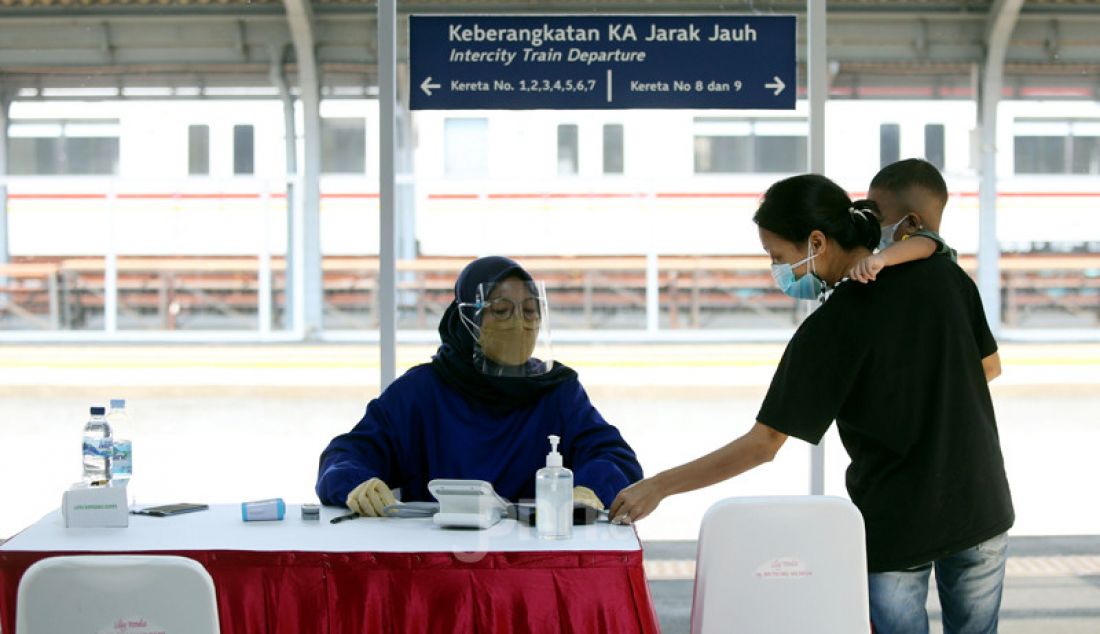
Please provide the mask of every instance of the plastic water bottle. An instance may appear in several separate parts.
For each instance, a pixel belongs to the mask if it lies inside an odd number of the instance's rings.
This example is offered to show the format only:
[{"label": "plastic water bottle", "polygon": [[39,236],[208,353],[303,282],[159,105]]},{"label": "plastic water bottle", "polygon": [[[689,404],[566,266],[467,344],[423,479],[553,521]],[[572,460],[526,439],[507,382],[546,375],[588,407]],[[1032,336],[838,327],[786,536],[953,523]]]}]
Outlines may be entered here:
[{"label": "plastic water bottle", "polygon": [[132,444],[130,440],[117,437],[119,432],[126,433],[130,430],[130,422],[126,408],[126,401],[122,399],[111,399],[107,419],[113,435],[113,446],[111,466],[111,479],[129,479],[132,475]]},{"label": "plastic water bottle", "polygon": [[562,455],[556,450],[560,440],[559,436],[551,435],[549,439],[551,444],[551,452],[547,455],[546,466],[536,472],[536,505],[535,516],[537,533],[540,538],[549,539],[569,539],[572,534],[573,502],[573,472],[562,466]]},{"label": "plastic water bottle", "polygon": [[113,438],[110,424],[105,416],[105,408],[93,406],[90,410],[91,417],[84,427],[83,434],[83,478],[86,483],[105,481],[110,479],[110,466],[113,449]]}]

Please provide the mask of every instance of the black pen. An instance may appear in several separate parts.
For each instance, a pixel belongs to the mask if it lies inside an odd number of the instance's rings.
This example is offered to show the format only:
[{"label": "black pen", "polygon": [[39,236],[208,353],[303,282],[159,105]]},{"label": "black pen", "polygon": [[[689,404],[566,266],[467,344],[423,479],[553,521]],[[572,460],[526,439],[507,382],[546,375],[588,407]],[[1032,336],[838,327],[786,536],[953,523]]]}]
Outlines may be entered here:
[{"label": "black pen", "polygon": [[330,520],[330,523],[333,524],[339,523],[346,520],[353,519],[361,516],[357,513],[354,512],[335,517]]}]

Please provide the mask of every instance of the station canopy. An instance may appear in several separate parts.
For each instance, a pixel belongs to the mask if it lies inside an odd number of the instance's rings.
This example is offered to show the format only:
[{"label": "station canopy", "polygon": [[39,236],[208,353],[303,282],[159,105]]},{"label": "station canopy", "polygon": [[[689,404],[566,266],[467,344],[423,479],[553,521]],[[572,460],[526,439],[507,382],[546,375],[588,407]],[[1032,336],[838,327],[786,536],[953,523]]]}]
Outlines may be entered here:
[{"label": "station canopy", "polygon": [[[275,98],[278,94],[272,70],[286,74],[292,87],[297,84],[292,29],[308,28],[315,43],[322,98],[363,98],[377,94],[375,2],[360,0],[7,0],[0,0],[0,90],[9,99],[76,99]],[[827,33],[831,98],[975,99],[991,14],[999,10],[1002,0],[829,0]],[[1093,0],[1024,0],[1006,55],[1003,98],[1100,100],[1100,11]],[[399,1],[398,49],[403,61],[407,51],[405,19],[409,14],[634,14],[689,13],[794,14],[799,16],[799,67],[805,72],[805,2],[757,0],[742,2],[604,0],[561,0],[535,3],[485,0],[436,2]]]}]

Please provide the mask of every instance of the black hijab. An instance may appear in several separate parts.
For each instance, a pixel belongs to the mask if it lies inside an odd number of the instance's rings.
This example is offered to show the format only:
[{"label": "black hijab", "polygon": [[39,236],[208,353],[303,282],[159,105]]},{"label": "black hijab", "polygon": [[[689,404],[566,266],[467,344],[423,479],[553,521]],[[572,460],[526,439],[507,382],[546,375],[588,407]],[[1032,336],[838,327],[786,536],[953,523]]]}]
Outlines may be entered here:
[{"label": "black hijab", "polygon": [[517,263],[507,257],[487,256],[473,261],[462,270],[455,284],[455,298],[445,311],[438,328],[442,343],[432,359],[431,366],[444,382],[459,392],[467,401],[500,414],[529,405],[562,383],[576,377],[575,371],[565,365],[555,362],[551,370],[544,374],[533,376],[490,376],[483,373],[473,364],[476,347],[474,338],[461,321],[458,303],[474,303],[479,284],[497,282],[511,275],[529,282],[533,277]]}]

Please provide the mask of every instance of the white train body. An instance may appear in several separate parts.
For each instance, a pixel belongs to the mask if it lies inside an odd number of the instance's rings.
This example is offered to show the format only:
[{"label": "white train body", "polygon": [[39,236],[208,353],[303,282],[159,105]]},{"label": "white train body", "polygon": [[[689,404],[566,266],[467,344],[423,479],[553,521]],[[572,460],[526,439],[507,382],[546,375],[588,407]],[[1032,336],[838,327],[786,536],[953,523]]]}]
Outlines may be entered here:
[{"label": "white train body", "polygon": [[[559,111],[413,112],[413,171],[401,178],[415,187],[415,239],[423,256],[503,253],[515,255],[760,254],[759,241],[750,219],[760,195],[774,181],[801,170],[788,159],[807,130],[805,103],[793,111]],[[116,173],[87,176],[15,174],[8,178],[9,250],[15,257],[57,257],[104,254],[186,256],[281,254],[286,244],[284,180],[286,168],[282,105],[278,101],[17,102],[12,106],[12,141],[56,135],[118,137]],[[998,128],[1000,189],[997,218],[997,236],[1006,250],[1100,250],[1100,187],[1090,138],[1100,143],[1100,104],[1091,102],[1019,101],[1002,103]],[[898,157],[925,156],[927,130],[942,130],[942,166],[952,197],[942,225],[943,236],[962,253],[975,251],[978,240],[978,184],[975,168],[976,105],[968,101],[834,101],[827,105],[826,173],[858,197],[882,161],[884,126],[895,125]],[[378,246],[378,109],[375,101],[329,100],[321,108],[326,121],[352,121],[353,171],[322,176],[321,251],[331,256],[376,254]],[[1023,174],[1016,164],[1016,136],[1084,139],[1066,162],[1077,160],[1083,173]],[[714,156],[735,146],[756,162],[751,173],[699,173],[701,147]],[[252,126],[252,174],[234,174],[235,126]],[[191,126],[208,126],[208,160],[203,174],[193,176]],[[770,169],[764,146],[784,136],[788,170]],[[750,151],[743,138],[763,139]],[[1058,161],[1056,142],[1046,150]],[[742,160],[728,151],[721,160]],[[9,164],[27,160],[12,153]]]}]

